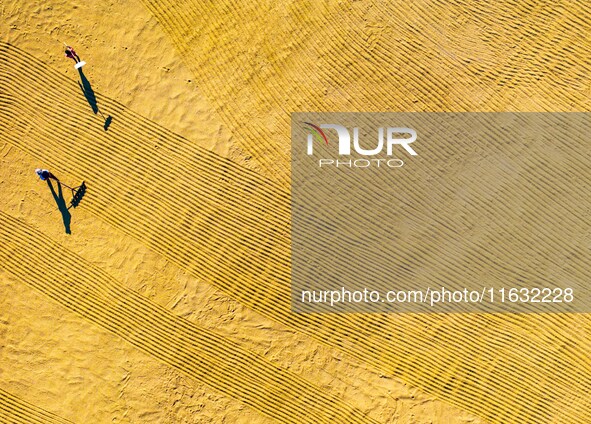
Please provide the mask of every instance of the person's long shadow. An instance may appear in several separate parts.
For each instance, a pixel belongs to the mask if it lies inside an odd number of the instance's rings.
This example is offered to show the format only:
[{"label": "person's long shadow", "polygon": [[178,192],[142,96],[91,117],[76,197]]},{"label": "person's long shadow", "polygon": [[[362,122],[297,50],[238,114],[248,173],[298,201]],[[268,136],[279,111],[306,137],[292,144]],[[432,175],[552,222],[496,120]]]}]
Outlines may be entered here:
[{"label": "person's long shadow", "polygon": [[81,67],[78,69],[81,81],[78,83],[84,95],[92,109],[95,115],[100,112],[101,117],[105,120],[103,128],[107,131],[112,121],[112,117],[110,115],[105,118],[105,117],[99,109],[94,91],[93,90],[90,83],[84,74]]},{"label": "person's long shadow", "polygon": [[57,181],[58,189],[57,194],[50,179],[48,178],[47,182],[49,186],[52,193],[54,199],[62,215],[63,222],[66,234],[71,234],[70,224],[71,222],[71,214],[68,209],[66,202],[63,196],[62,187],[61,183]]},{"label": "person's long shadow", "polygon": [[97,103],[96,97],[90,83],[84,74],[81,67],[78,69],[81,80],[82,81],[78,83],[84,95],[92,109],[95,115],[99,110]]}]

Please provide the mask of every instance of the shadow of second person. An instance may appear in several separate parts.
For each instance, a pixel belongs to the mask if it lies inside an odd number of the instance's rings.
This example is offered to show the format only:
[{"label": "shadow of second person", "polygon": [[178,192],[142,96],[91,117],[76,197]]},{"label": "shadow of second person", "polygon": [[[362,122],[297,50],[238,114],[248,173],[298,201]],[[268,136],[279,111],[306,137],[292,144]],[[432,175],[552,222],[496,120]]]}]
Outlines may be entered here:
[{"label": "shadow of second person", "polygon": [[53,186],[53,183],[48,178],[47,183],[52,193],[54,199],[62,216],[64,226],[66,234],[71,234],[71,230],[70,226],[71,222],[71,214],[64,198],[62,189],[62,185],[58,180],[57,185],[57,193]]}]

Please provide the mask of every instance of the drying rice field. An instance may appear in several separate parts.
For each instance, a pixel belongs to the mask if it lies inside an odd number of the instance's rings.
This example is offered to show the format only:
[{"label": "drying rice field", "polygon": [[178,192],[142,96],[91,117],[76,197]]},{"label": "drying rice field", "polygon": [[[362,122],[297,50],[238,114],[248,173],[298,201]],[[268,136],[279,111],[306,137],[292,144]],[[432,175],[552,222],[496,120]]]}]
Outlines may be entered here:
[{"label": "drying rice field", "polygon": [[[586,314],[298,315],[290,312],[290,113],[314,111],[540,111],[581,112],[591,109],[591,7],[587,2],[498,1],[288,1],[114,0],[109,2],[4,0],[0,5],[0,381],[0,423],[357,423],[442,424],[511,423],[570,424],[591,422],[591,317]],[[564,272],[581,283],[591,278],[591,196],[582,194],[576,204],[553,204],[557,215],[576,208],[583,219],[572,226],[573,240],[555,239],[574,248],[564,258]],[[62,216],[47,185],[34,175],[34,168],[48,168],[69,186],[85,182],[88,189],[79,207],[71,210],[71,234],[65,234]],[[578,165],[580,181],[591,181],[591,143],[582,154],[561,157]],[[88,63],[83,69],[91,93],[62,51],[66,41]],[[518,262],[499,254],[508,276],[522,271]],[[441,276],[456,265],[449,254],[439,261]],[[570,190],[568,179],[563,186],[546,187],[548,197]],[[466,185],[487,184],[466,174]],[[454,160],[449,151],[440,160]]]}]

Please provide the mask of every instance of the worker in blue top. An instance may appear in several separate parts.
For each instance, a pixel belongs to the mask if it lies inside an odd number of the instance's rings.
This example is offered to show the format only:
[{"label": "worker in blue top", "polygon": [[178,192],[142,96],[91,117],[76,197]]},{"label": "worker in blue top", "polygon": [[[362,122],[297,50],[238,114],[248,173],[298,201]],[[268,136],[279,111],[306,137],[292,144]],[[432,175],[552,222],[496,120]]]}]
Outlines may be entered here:
[{"label": "worker in blue top", "polygon": [[41,180],[45,181],[49,179],[52,179],[58,182],[59,182],[58,178],[53,175],[52,173],[45,169],[36,169],[35,172],[39,177]]}]

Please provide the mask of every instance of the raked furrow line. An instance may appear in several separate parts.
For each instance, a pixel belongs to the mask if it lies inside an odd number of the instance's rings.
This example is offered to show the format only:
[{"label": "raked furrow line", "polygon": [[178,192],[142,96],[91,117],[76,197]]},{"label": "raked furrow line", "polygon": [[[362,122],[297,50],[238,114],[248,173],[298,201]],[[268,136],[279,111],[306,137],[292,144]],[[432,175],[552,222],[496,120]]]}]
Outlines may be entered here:
[{"label": "raked furrow line", "polygon": [[[552,420],[567,423],[584,423],[591,419],[587,395],[591,379],[590,342],[584,335],[591,329],[589,315],[496,316],[492,315],[297,315],[290,313],[290,199],[288,191],[280,185],[202,149],[192,147],[190,142],[131,112],[118,103],[97,94],[100,109],[114,116],[112,127],[104,133],[100,120],[93,115],[75,83],[15,47],[2,44],[0,48],[0,140],[24,150],[70,182],[86,180],[89,189],[82,206],[178,265],[260,313],[352,355],[386,373],[393,374],[493,422],[548,423]],[[461,235],[454,233],[455,220],[442,216],[434,234],[427,232],[420,246],[406,246],[413,254],[392,259],[423,261],[429,268],[434,282],[474,279],[474,269],[489,279],[523,278],[527,281],[544,281],[544,272],[522,269],[511,252],[524,247],[525,240],[492,230],[478,247],[461,244]],[[562,213],[567,221],[573,218],[568,204],[553,206],[558,209],[533,209],[536,198],[525,198],[529,211],[552,228],[552,216]],[[589,258],[577,251],[569,275],[578,282],[589,277]],[[423,226],[434,220],[428,209],[418,209],[411,214],[410,226]],[[538,242],[540,251],[564,243],[551,232]],[[553,178],[534,184],[542,200],[547,198],[544,187],[556,192]],[[430,235],[449,240],[450,252],[441,252],[437,240],[429,241]],[[569,157],[573,164],[573,173],[587,172],[582,161]],[[514,194],[509,181],[497,195],[502,199]],[[582,184],[572,184],[573,196],[585,195]],[[442,197],[454,198],[453,188],[441,186]],[[496,205],[489,213],[512,214],[509,209]],[[413,197],[413,187],[403,182],[399,189]],[[453,160],[454,149],[440,153],[442,160]],[[508,251],[495,246],[500,239],[513,245]],[[473,148],[459,140],[455,149]],[[435,172],[426,165],[418,165],[421,172]],[[474,175],[467,175],[461,183],[470,184]],[[484,212],[475,204],[474,218]],[[534,153],[532,166],[543,160]],[[396,277],[405,278],[404,269]],[[555,169],[552,175],[563,175]]]},{"label": "raked furrow line", "polygon": [[143,0],[144,4],[163,26],[183,59],[198,80],[202,89],[243,146],[264,164],[267,176],[287,186],[289,182],[289,125],[291,112],[334,111],[420,111],[585,110],[584,103],[589,101],[585,86],[591,67],[588,56],[591,8],[584,2],[558,1],[545,8],[536,1],[486,3],[475,1],[435,2],[345,2],[339,1],[254,3],[231,0],[203,1]]},{"label": "raked furrow line", "polygon": [[0,259],[5,270],[13,274],[17,279],[43,293],[66,308],[80,315],[91,322],[119,336],[133,345],[176,369],[209,385],[282,422],[347,423],[375,422],[362,413],[288,371],[275,366],[262,358],[217,335],[175,315],[134,292],[124,288],[110,276],[62,247],[26,224],[0,212]]},{"label": "raked furrow line", "polygon": [[13,424],[72,424],[72,422],[62,418],[43,409],[24,401],[0,388],[0,423]]}]

